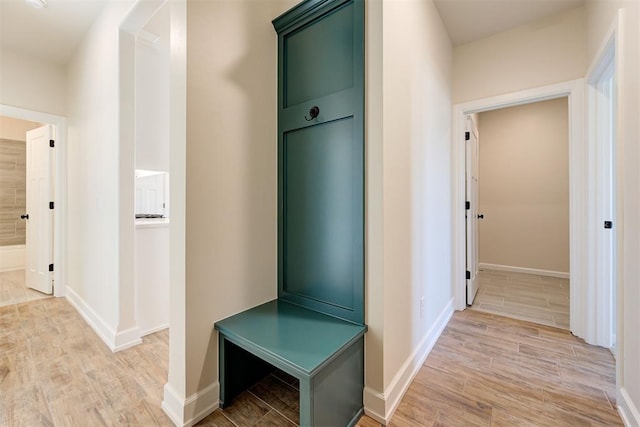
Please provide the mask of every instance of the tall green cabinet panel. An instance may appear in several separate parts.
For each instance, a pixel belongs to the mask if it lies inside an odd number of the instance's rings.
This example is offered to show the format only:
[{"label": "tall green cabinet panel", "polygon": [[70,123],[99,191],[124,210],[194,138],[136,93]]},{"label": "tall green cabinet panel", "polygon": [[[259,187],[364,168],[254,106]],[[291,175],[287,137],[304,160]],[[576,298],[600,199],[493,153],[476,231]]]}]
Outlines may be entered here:
[{"label": "tall green cabinet panel", "polygon": [[309,0],[273,21],[278,37],[278,296],[283,300],[359,324],[364,324],[364,7],[363,0]]}]

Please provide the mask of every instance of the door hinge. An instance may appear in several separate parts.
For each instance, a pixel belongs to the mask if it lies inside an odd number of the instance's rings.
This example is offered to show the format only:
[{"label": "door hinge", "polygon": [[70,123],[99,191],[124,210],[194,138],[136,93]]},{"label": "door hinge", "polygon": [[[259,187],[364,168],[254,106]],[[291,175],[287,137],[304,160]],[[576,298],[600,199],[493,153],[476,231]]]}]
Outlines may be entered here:
[{"label": "door hinge", "polygon": [[465,204],[465,210],[469,210],[470,208],[470,201],[466,201]]},{"label": "door hinge", "polygon": [[49,264],[49,271],[52,272],[54,271],[54,264]]},{"label": "door hinge", "polygon": [[468,132],[465,132],[465,141],[471,140],[470,139],[470,132],[466,131]]},{"label": "door hinge", "polygon": [[613,222],[611,221],[604,221],[604,228],[607,229],[612,229],[613,227]]},{"label": "door hinge", "polygon": [[55,146],[55,142],[52,138],[49,142],[49,146],[52,148],[56,147]]},{"label": "door hinge", "polygon": [[471,273],[470,271],[466,271],[466,279],[469,280],[471,279]]},{"label": "door hinge", "polygon": [[52,201],[50,202],[49,203],[49,209],[54,209],[54,202]]}]

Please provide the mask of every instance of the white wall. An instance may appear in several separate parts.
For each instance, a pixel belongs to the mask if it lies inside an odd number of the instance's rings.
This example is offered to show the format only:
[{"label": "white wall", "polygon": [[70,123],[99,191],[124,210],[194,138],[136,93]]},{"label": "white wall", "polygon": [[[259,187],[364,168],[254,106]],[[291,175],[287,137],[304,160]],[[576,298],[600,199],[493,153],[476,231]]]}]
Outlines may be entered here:
[{"label": "white wall", "polygon": [[[368,222],[368,261],[367,294],[367,320],[371,329],[367,333],[365,411],[379,420],[388,420],[406,388],[451,314],[453,293],[451,278],[451,155],[450,151],[451,125],[451,73],[452,51],[450,40],[432,1],[370,2],[367,18],[368,34],[368,75],[378,87],[368,82],[367,90],[368,104],[367,142],[368,192],[367,218]],[[383,100],[381,112],[375,104]],[[376,352],[382,347],[382,361]],[[372,264],[381,261],[381,269]]]},{"label": "white wall", "polygon": [[485,216],[479,222],[479,262],[484,264],[531,269],[569,274],[569,175],[568,108],[567,97],[547,101],[478,113],[479,145],[479,199],[478,212]]},{"label": "white wall", "polygon": [[164,171],[169,171],[169,80],[170,66],[168,34],[157,34],[161,38],[154,46],[140,40],[136,40],[136,123],[135,136],[136,140],[135,165],[136,169]]},{"label": "white wall", "polygon": [[584,7],[575,9],[473,42],[458,46],[454,49],[453,72],[453,103],[459,103],[575,79],[583,77],[586,69],[585,46],[586,35]]},{"label": "white wall", "polygon": [[[108,4],[83,41],[68,66],[68,182],[68,270],[67,295],[112,350],[122,345],[121,333],[133,327],[133,283],[120,283],[120,200],[121,184],[120,180],[119,89],[119,27],[132,5],[132,1],[117,1]],[[121,306],[121,294],[125,288],[130,288],[130,308]],[[133,225],[131,221],[131,238],[133,241]],[[130,166],[133,177],[133,160]]]},{"label": "white wall", "polygon": [[[186,421],[210,411],[218,403],[218,347],[212,323],[230,315],[275,298],[277,291],[277,205],[277,118],[276,114],[277,66],[277,38],[270,21],[296,2],[276,0],[249,2],[225,1],[190,1],[187,5],[187,100],[186,195],[186,267],[185,312],[171,317],[171,329],[185,327],[185,355],[176,354],[170,365],[170,381],[165,393],[165,409],[171,406],[171,392],[178,401],[191,398],[179,417]],[[186,380],[173,373],[186,371]],[[176,216],[175,202],[172,206],[172,222]],[[172,335],[171,346],[181,338]]]},{"label": "white wall", "polygon": [[622,43],[621,50],[618,54],[621,76],[618,82],[618,147],[617,160],[618,164],[617,179],[618,190],[617,195],[617,229],[619,238],[618,253],[618,273],[619,287],[618,320],[622,325],[618,332],[617,381],[618,392],[617,403],[622,409],[628,426],[640,426],[640,336],[636,326],[640,324],[640,312],[637,308],[640,304],[640,288],[637,281],[640,275],[640,218],[637,214],[640,209],[640,149],[638,145],[640,137],[640,88],[638,83],[640,48],[640,6],[637,1],[621,1],[587,1],[586,11],[588,64],[592,62],[620,8],[625,9],[620,36]]},{"label": "white wall", "polygon": [[2,47],[0,51],[0,104],[59,115],[65,115],[67,111],[66,95],[66,87],[67,83],[66,72],[63,66],[27,56],[21,53]]}]

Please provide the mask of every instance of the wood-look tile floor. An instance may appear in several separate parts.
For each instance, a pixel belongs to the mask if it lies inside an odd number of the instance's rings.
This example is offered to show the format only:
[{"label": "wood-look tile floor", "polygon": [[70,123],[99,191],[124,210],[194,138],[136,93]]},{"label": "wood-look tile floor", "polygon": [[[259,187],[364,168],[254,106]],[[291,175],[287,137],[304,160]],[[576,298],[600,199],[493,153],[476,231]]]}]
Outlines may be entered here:
[{"label": "wood-look tile floor", "polygon": [[44,294],[29,288],[25,284],[25,270],[13,270],[15,271],[0,272],[0,307],[51,297],[50,295]]},{"label": "wood-look tile floor", "polygon": [[115,354],[110,351],[68,302],[63,298],[48,298],[22,304],[0,307],[0,426],[104,426],[125,425],[138,426],[173,425],[160,408],[168,367],[168,332],[164,331],[145,337],[141,345]]},{"label": "wood-look tile floor", "polygon": [[[615,365],[608,350],[587,345],[566,331],[472,310],[455,314],[408,390],[390,423],[395,426],[622,426],[615,410]],[[32,302],[0,308],[0,426],[172,426],[171,422],[160,408],[167,375],[168,330],[144,337],[142,345],[112,354],[65,299],[50,298]],[[249,427],[254,426],[293,426],[298,420],[297,382],[286,374],[274,373],[237,398],[229,408],[216,411],[200,422],[199,426]],[[378,423],[366,416],[357,424],[361,427],[379,427]]]},{"label": "wood-look tile floor", "polygon": [[455,313],[405,395],[390,423],[393,426],[497,426],[623,426],[615,408],[615,364],[611,353],[606,349],[588,345],[565,330],[473,310]]},{"label": "wood-look tile floor", "polygon": [[480,285],[471,309],[497,314],[550,326],[554,326],[565,329],[569,329],[569,279],[558,278],[538,275],[488,270],[480,270],[479,275]]}]

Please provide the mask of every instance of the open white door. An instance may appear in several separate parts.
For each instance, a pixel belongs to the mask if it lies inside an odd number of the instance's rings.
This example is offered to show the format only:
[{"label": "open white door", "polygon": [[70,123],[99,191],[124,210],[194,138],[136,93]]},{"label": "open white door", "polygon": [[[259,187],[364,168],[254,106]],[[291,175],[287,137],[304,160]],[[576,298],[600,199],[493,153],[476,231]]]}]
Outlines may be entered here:
[{"label": "open white door", "polygon": [[472,305],[479,286],[478,267],[479,263],[478,258],[478,217],[478,140],[477,127],[473,120],[473,116],[469,115],[467,118],[467,131],[465,135],[466,143],[466,235],[467,260],[466,263],[467,272],[466,303],[468,306]]},{"label": "open white door", "polygon": [[53,266],[53,210],[49,207],[53,199],[52,183],[53,171],[53,151],[49,144],[52,137],[52,126],[47,125],[28,132],[26,138],[26,203],[27,211],[23,217],[27,221],[26,230],[26,268],[25,277],[27,286],[43,293],[51,294],[53,289],[53,274],[50,270],[50,265]]}]

